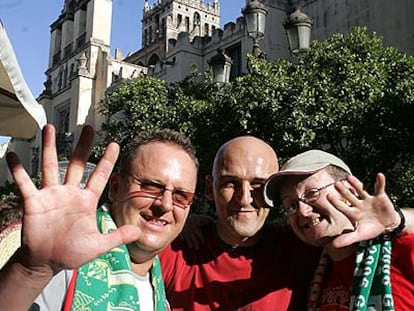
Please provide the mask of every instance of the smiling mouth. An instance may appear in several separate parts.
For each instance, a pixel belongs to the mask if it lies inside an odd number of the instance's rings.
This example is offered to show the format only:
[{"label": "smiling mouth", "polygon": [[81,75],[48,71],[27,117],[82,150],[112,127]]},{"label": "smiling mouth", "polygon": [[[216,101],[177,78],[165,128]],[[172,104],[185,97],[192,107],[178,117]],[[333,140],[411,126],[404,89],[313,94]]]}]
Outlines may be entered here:
[{"label": "smiling mouth", "polygon": [[303,226],[305,228],[309,228],[313,227],[317,225],[321,222],[321,219],[319,217],[317,218],[312,219],[309,223],[308,223]]},{"label": "smiling mouth", "polygon": [[150,216],[151,215],[141,215],[142,218],[146,221],[159,226],[164,226],[168,225],[168,222],[164,220]]}]

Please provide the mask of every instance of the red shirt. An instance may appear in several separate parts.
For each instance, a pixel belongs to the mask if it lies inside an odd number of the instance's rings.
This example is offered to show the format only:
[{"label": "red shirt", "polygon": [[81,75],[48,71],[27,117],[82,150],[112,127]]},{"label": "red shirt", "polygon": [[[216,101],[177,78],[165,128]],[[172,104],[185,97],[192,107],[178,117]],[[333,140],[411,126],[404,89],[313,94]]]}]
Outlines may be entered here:
[{"label": "red shirt", "polygon": [[193,310],[197,311],[206,310],[300,310],[304,308],[308,289],[308,285],[318,259],[319,249],[311,247],[298,240],[287,226],[266,226],[262,231],[262,238],[255,246],[247,247],[232,248],[220,240],[215,231],[215,225],[202,227],[206,243],[199,252],[188,248],[183,241],[177,240],[160,255],[167,296],[173,310]]},{"label": "red shirt", "polygon": [[[414,310],[414,234],[407,234],[394,239],[392,242],[391,268],[391,278],[392,294],[394,302],[395,310],[400,311],[409,311]],[[350,300],[355,262],[355,254],[342,260],[338,261],[332,263],[326,276],[327,278],[322,287],[323,289],[320,300],[320,311],[348,311]]]}]

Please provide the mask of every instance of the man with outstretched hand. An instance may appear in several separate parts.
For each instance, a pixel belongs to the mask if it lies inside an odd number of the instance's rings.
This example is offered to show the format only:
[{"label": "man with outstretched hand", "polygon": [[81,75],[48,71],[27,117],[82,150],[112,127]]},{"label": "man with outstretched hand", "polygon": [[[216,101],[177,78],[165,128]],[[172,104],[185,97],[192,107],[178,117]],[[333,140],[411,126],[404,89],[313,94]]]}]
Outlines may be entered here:
[{"label": "man with outstretched hand", "polygon": [[179,234],[188,215],[195,191],[198,163],[194,149],[188,140],[176,132],[169,130],[139,133],[130,143],[121,160],[119,172],[111,177],[109,191],[110,206],[97,207],[99,198],[103,191],[118,157],[119,145],[110,143],[83,190],[79,185],[92,145],[94,131],[89,125],[84,128],[69,165],[64,184],[59,184],[54,127],[47,124],[43,130],[42,171],[42,189],[37,189],[14,153],[8,154],[7,160],[24,202],[24,211],[21,247],[0,272],[0,309],[11,311],[27,310],[30,306],[40,311],[73,310],[168,310],[160,268],[157,254]]}]

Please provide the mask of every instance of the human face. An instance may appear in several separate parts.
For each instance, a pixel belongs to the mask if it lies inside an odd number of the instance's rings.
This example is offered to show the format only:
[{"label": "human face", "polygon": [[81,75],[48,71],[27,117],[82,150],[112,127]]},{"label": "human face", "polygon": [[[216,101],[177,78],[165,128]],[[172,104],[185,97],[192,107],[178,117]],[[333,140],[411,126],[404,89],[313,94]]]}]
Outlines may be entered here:
[{"label": "human face", "polygon": [[[309,176],[292,176],[286,177],[280,192],[280,199],[285,209],[292,205],[296,205],[297,209],[295,214],[289,216],[289,221],[293,230],[300,239],[309,244],[316,246],[325,246],[339,235],[350,230],[354,230],[352,223],[346,216],[335,208],[327,199],[327,194],[340,199],[340,195],[332,184],[336,181],[325,169]],[[307,203],[299,199],[306,193],[312,189],[318,189],[321,188],[319,198],[311,203]]]},{"label": "human face", "polygon": [[[113,202],[112,211],[117,226],[128,225],[135,225],[140,229],[141,234],[138,240],[128,246],[132,260],[138,263],[154,256],[175,239],[182,229],[189,212],[189,208],[184,208],[174,205],[172,196],[173,190],[180,190],[194,193],[197,179],[197,170],[193,161],[187,153],[175,145],[159,142],[152,142],[141,146],[132,164],[130,175],[124,176],[117,175],[111,183],[110,197]],[[151,181],[164,186],[168,191],[164,191],[160,197],[149,196],[133,196],[132,193],[139,193],[140,186],[132,175],[142,180]]]},{"label": "human face", "polygon": [[269,209],[265,204],[262,192],[262,188],[266,179],[278,170],[277,158],[272,148],[259,139],[249,136],[245,136],[233,140],[229,142],[220,149],[216,157],[213,169],[213,176],[207,180],[207,186],[211,188],[211,192],[215,203],[218,219],[218,223],[217,227],[220,238],[227,243],[231,245],[239,244],[248,245],[256,242],[258,232],[262,227],[269,213]]}]

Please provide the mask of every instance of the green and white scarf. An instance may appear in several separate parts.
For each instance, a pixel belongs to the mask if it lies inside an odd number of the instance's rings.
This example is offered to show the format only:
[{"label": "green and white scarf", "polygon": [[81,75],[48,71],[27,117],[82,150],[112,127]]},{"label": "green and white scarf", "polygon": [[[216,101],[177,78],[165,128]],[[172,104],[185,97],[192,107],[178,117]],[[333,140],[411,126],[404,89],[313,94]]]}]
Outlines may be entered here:
[{"label": "green and white scarf", "polygon": [[395,310],[392,296],[390,270],[392,247],[392,241],[383,241],[379,239],[365,241],[360,243],[358,249],[356,259],[352,293],[350,307],[351,311],[359,311],[372,310],[391,311]]},{"label": "green and white scarf", "polygon": [[[129,254],[126,245],[122,245],[111,250],[92,261],[80,267],[78,271],[76,282],[76,286],[71,311],[107,311],[111,310],[124,311],[140,311],[140,304],[137,289],[135,285],[135,277],[132,268]],[[159,258],[155,257],[150,273],[154,294],[154,305],[155,311],[163,311],[168,310],[168,306],[161,271]],[[98,227],[102,233],[109,233],[116,230],[116,226],[109,214],[107,208],[104,206],[98,209],[97,216]]]},{"label": "green and white scarf", "polygon": [[[390,269],[392,248],[392,242],[379,238],[373,240],[365,241],[360,243],[357,250],[349,310],[352,311],[364,311],[368,310],[387,311],[395,311],[392,294],[391,285]],[[321,288],[329,260],[328,254],[324,251],[321,255],[319,264],[315,272],[313,280],[311,284],[307,305],[307,311],[314,311],[318,309],[318,303],[321,292]]]}]

